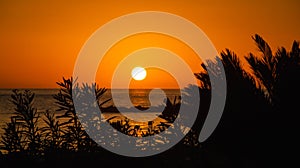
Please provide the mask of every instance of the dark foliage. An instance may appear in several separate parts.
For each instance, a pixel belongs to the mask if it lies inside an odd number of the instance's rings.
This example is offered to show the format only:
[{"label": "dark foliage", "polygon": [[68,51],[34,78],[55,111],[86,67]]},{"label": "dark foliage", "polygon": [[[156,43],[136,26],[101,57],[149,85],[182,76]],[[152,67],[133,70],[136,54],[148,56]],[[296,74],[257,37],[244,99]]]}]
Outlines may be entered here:
[{"label": "dark foliage", "polygon": [[[3,134],[1,138],[1,150],[7,154],[0,153],[0,161],[2,167],[12,167],[20,163],[35,166],[55,167],[60,166],[77,167],[98,165],[111,166],[118,162],[125,166],[140,167],[142,163],[144,167],[256,167],[264,167],[278,165],[282,162],[285,167],[295,161],[291,155],[296,152],[298,125],[298,95],[300,95],[300,53],[299,42],[293,42],[290,52],[281,47],[274,54],[270,47],[260,35],[253,35],[253,39],[261,54],[257,56],[251,53],[245,57],[252,72],[247,71],[241,62],[240,58],[233,52],[227,49],[220,53],[221,58],[201,65],[206,71],[194,74],[200,82],[200,86],[190,86],[184,90],[184,99],[177,97],[171,100],[167,99],[165,108],[159,118],[165,120],[158,123],[151,121],[147,122],[142,125],[132,124],[131,120],[126,118],[118,119],[114,117],[106,119],[105,122],[110,124],[113,128],[126,135],[138,137],[152,136],[168,129],[171,133],[173,128],[180,127],[185,123],[173,124],[175,120],[185,116],[179,116],[179,109],[183,107],[186,109],[195,103],[195,89],[199,90],[200,98],[199,112],[194,124],[184,138],[177,144],[169,150],[154,156],[142,158],[131,158],[117,155],[100,147],[97,143],[105,144],[118,144],[118,137],[111,136],[107,141],[101,140],[96,143],[89,135],[93,133],[89,126],[96,127],[99,121],[93,119],[96,114],[95,108],[117,111],[116,107],[101,107],[110,100],[100,100],[106,89],[97,87],[96,84],[89,85],[85,84],[81,86],[75,85],[72,78],[57,82],[60,90],[54,97],[60,114],[47,112],[41,117],[33,106],[34,94],[28,90],[24,91],[13,90],[11,101],[15,106],[15,111],[10,122],[5,125]],[[218,77],[218,67],[221,63],[225,67],[227,90],[225,109],[219,124],[211,136],[204,143],[199,143],[198,139],[207,116],[211,101],[211,89],[215,88],[216,83],[212,83],[210,79]],[[91,101],[91,95],[96,95],[97,104],[87,105],[86,101]],[[82,103],[78,107],[74,106],[74,95]],[[44,122],[46,126],[39,128],[38,122]],[[208,76],[208,71],[213,74]]]}]

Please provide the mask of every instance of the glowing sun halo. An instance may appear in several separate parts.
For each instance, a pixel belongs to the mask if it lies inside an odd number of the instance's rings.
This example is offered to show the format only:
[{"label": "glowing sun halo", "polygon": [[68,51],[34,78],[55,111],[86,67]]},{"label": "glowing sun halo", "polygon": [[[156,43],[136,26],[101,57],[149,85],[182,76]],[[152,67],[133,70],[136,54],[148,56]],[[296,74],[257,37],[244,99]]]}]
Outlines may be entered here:
[{"label": "glowing sun halo", "polygon": [[137,80],[141,80],[145,79],[145,78],[147,74],[146,70],[142,67],[136,67],[131,71],[131,75],[133,79]]}]

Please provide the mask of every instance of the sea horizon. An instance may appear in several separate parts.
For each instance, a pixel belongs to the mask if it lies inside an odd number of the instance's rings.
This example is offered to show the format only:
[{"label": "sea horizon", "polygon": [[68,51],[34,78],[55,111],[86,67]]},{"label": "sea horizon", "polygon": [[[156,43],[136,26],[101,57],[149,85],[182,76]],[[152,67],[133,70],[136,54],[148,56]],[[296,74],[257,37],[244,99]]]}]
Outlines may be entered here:
[{"label": "sea horizon", "polygon": [[[131,100],[131,104],[127,104],[129,102],[124,100],[128,97],[126,89],[115,89],[118,102],[118,110],[129,114],[132,116],[136,116],[135,119],[146,120],[162,112],[158,110],[163,106],[165,106],[165,102],[161,102],[162,91],[155,91],[151,92],[153,98],[150,103],[149,97],[150,89],[129,89],[129,95]],[[18,90],[30,90],[35,94],[35,98],[33,103],[33,107],[37,109],[37,111],[41,113],[46,112],[53,112],[57,114],[63,113],[56,110],[60,107],[56,103],[56,101],[53,96],[59,92],[59,88],[24,88]],[[11,97],[12,91],[13,89],[4,88],[0,88],[0,121],[1,125],[8,122],[10,117],[14,111],[15,105],[9,101]],[[164,89],[166,97],[172,100],[177,96],[179,96],[179,89]],[[116,114],[116,111],[109,111],[111,109],[116,110],[113,108],[109,108],[116,106],[112,100],[102,106],[108,111],[102,112],[107,114],[112,113]],[[111,98],[111,89],[107,89],[107,90],[100,99],[99,101],[104,100],[104,101]],[[135,107],[148,108],[153,107],[152,111],[147,111],[139,110]]]}]

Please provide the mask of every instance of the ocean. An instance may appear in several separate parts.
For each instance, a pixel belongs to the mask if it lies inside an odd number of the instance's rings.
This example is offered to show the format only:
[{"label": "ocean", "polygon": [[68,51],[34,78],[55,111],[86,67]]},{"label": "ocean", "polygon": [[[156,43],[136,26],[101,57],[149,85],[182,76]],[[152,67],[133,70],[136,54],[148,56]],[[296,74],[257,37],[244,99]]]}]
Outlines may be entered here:
[{"label": "ocean", "polygon": [[[164,105],[164,103],[161,99],[162,95],[165,94],[172,101],[175,97],[180,95],[180,91],[175,89],[165,89],[163,94],[160,90],[153,90],[151,93],[151,104],[149,98],[149,94],[151,90],[147,89],[133,89],[129,90],[129,95],[132,105],[125,101],[128,96],[126,90],[122,89],[115,89],[114,92],[118,101],[118,105],[126,109],[130,109],[130,106],[134,106],[149,107],[150,105],[154,107]],[[58,107],[55,102],[56,100],[52,97],[59,92],[59,89],[28,89],[35,93],[34,105],[37,111],[42,113],[46,111],[58,113],[63,113],[61,112],[57,112]],[[10,101],[11,95],[12,93],[12,89],[0,89],[0,126],[2,129],[6,122],[10,122],[10,117],[13,112],[15,107]],[[137,112],[125,111],[124,115],[132,119],[137,120],[142,122],[149,121],[153,119],[161,113],[161,111],[144,112],[142,111]],[[111,98],[111,90],[108,89],[104,94],[101,99],[106,100]],[[114,104],[113,101],[109,101],[103,106],[109,106]],[[111,112],[110,116],[117,115]],[[0,134],[4,131],[0,128]]]}]

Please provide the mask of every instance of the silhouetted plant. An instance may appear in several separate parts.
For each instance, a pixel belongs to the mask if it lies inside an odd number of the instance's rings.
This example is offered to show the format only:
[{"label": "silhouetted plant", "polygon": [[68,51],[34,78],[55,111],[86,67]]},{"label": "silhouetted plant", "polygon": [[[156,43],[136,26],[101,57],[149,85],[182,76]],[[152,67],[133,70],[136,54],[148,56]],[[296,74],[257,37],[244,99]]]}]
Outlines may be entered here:
[{"label": "silhouetted plant", "polygon": [[58,118],[62,118],[66,120],[66,121],[61,124],[66,127],[62,128],[63,130],[64,128],[64,139],[68,148],[72,150],[78,150],[81,146],[82,142],[85,137],[85,133],[76,115],[75,108],[73,103],[72,94],[72,87],[73,79],[66,79],[64,77],[62,82],[57,82],[57,83],[60,87],[59,93],[53,96],[56,101],[55,103],[57,104],[59,108],[58,107],[57,111],[61,111],[65,114],[58,116]]},{"label": "silhouetted plant", "polygon": [[[180,108],[190,111],[189,107],[195,104],[195,89],[199,89],[200,98],[200,105],[198,115],[185,138],[171,150],[177,149],[180,153],[177,158],[193,155],[197,160],[199,153],[182,153],[190,147],[199,147],[198,138],[209,110],[212,89],[218,89],[218,83],[211,82],[225,79],[218,79],[220,72],[218,68],[222,64],[226,72],[227,88],[226,103],[222,117],[217,127],[208,140],[201,144],[201,153],[208,167],[214,167],[215,162],[231,167],[243,167],[245,163],[253,162],[254,167],[263,163],[267,165],[277,157],[270,157],[272,160],[267,160],[267,156],[284,155],[288,154],[279,150],[293,149],[295,143],[291,143],[296,139],[298,124],[297,118],[299,100],[290,95],[300,96],[300,53],[299,42],[294,42],[290,52],[282,47],[273,54],[270,47],[261,36],[255,34],[253,38],[262,56],[256,56],[251,53],[245,58],[253,71],[249,74],[241,63],[241,59],[233,52],[227,49],[221,52],[221,58],[207,63],[206,67],[202,64],[204,72],[196,73],[195,77],[200,81],[200,86],[191,86],[185,89],[182,97],[176,97],[173,101],[167,99],[165,109],[159,117],[167,121],[158,123],[150,121],[144,125],[138,125],[127,118],[112,117],[106,120],[111,126],[104,125],[103,135],[98,135],[100,144],[116,147],[122,139],[115,134],[115,130],[130,136],[143,137],[155,135],[165,131],[171,131],[175,128],[184,131],[185,123],[181,122],[174,124],[175,118],[180,120],[186,117],[178,113]],[[26,154],[34,159],[38,156],[47,156],[47,152],[60,150],[71,151],[80,151],[75,154],[84,154],[99,149],[96,143],[87,134],[98,130],[88,129],[97,127],[101,123],[97,117],[99,108],[111,99],[99,101],[100,97],[105,93],[106,89],[100,88],[94,84],[90,85],[86,84],[76,85],[72,78],[68,79],[63,78],[63,82],[57,82],[60,88],[59,92],[54,97],[59,111],[63,112],[63,115],[46,112],[43,120],[45,125],[42,129],[38,127],[41,117],[33,106],[34,94],[28,90],[23,91],[13,90],[11,102],[15,105],[15,111],[10,119],[3,129],[4,133],[1,137],[1,149],[11,154],[18,153]],[[156,142],[131,142],[127,145],[134,145],[138,151],[147,148],[155,148],[170,142],[173,139],[162,139]],[[73,96],[81,102],[75,109]],[[211,72],[209,76],[207,71]],[[96,102],[94,100],[96,95]]]},{"label": "silhouetted plant", "polygon": [[120,132],[126,135],[131,135],[132,127],[131,123],[130,125],[130,120],[127,118],[115,121],[110,121],[115,118],[117,117],[112,117],[108,119],[107,122],[109,122],[111,126]]},{"label": "silhouetted plant", "polygon": [[259,50],[262,54],[262,56],[260,59],[252,54],[253,53],[250,53],[248,58],[247,56],[246,58],[254,74],[260,85],[264,87],[265,90],[266,88],[266,93],[270,101],[274,101],[273,98],[276,97],[276,90],[275,86],[278,79],[278,73],[277,66],[278,58],[274,57],[272,53],[272,51],[269,45],[264,41],[262,37],[256,34],[253,38]]},{"label": "silhouetted plant", "polygon": [[2,136],[1,135],[1,139],[0,143],[2,144],[0,149],[5,151],[9,153],[24,152],[25,148],[24,137],[21,131],[22,127],[21,129],[20,123],[17,122],[15,118],[16,117],[10,117],[11,121],[8,123],[5,124],[7,125],[3,128],[4,130],[4,132]]},{"label": "silhouetted plant", "polygon": [[146,126],[147,130],[146,131],[142,131],[142,135],[143,137],[150,136],[157,134],[158,134],[163,131],[168,127],[170,126],[168,125],[162,125],[161,123],[156,125],[154,125],[154,121],[148,121],[147,128]]},{"label": "silhouetted plant", "polygon": [[[58,116],[58,118],[67,120],[60,125],[65,127],[61,129],[65,132],[63,136],[66,142],[69,149],[76,151],[88,150],[92,149],[96,144],[89,137],[84,128],[82,124],[93,124],[93,120],[85,121],[80,121],[78,115],[84,115],[88,119],[95,117],[95,108],[99,108],[109,100],[106,100],[102,102],[99,101],[100,97],[105,93],[106,89],[104,88],[100,88],[94,84],[90,85],[84,83],[82,87],[78,85],[73,85],[74,83],[73,78],[67,79],[63,78],[63,82],[56,82],[60,86],[60,90],[58,94],[54,95],[54,99],[56,99],[56,104],[60,107],[56,110],[65,112],[63,115]],[[80,109],[76,109],[81,113],[76,113],[73,99],[73,95],[80,99],[85,106]],[[93,96],[92,92],[94,92],[96,97],[98,107],[92,107],[93,105],[91,98]],[[87,107],[86,111],[82,110]]]},{"label": "silhouetted plant", "polygon": [[[297,120],[299,105],[299,99],[293,97],[300,96],[300,80],[299,76],[300,72],[300,54],[299,42],[294,41],[292,45],[291,51],[288,52],[285,48],[281,47],[273,54],[271,49],[265,40],[260,36],[256,34],[253,38],[261,54],[259,57],[251,53],[246,58],[249,64],[255,78],[261,87],[263,92],[265,92],[267,99],[271,107],[265,112],[264,121],[264,126],[259,129],[265,131],[261,135],[261,140],[265,143],[262,147],[266,149],[264,152],[271,156],[268,158],[273,161],[275,157],[283,161],[283,157],[274,156],[274,153],[294,153],[287,149],[293,149],[296,144],[297,144],[295,132],[298,132],[299,125]],[[278,148],[273,147],[278,145]],[[284,162],[290,162],[289,160]]]},{"label": "silhouetted plant", "polygon": [[60,149],[63,149],[65,145],[64,143],[65,143],[63,138],[64,132],[61,127],[62,125],[56,117],[55,113],[51,113],[48,111],[47,110],[44,114],[45,118],[43,118],[43,120],[45,124],[45,126],[41,128],[41,130],[43,137],[43,147],[46,153],[47,152],[56,152]]},{"label": "silhouetted plant", "polygon": [[165,108],[161,115],[159,115],[159,117],[166,120],[171,123],[173,123],[177,116],[179,112],[180,106],[181,105],[180,100],[177,96],[175,96],[173,102],[168,98],[167,97],[166,104]]},{"label": "silhouetted plant", "polygon": [[[296,76],[299,75],[300,60],[299,51],[299,42],[294,41],[291,52],[287,52],[285,48],[279,48],[274,56],[270,47],[264,39],[260,36],[256,34],[253,38],[257,46],[262,54],[261,57],[256,56],[251,53],[246,58],[258,83],[264,88],[269,100],[272,104],[276,106],[282,102],[287,97],[283,98],[284,89],[287,89],[289,84],[291,86],[297,86],[295,85],[298,81]],[[299,87],[293,87],[294,91]]]},{"label": "silhouetted plant", "polygon": [[6,126],[4,129],[4,134],[1,141],[4,145],[2,149],[6,150],[9,153],[13,153],[20,152],[32,158],[36,158],[41,156],[42,152],[42,139],[40,129],[38,125],[39,119],[39,115],[36,110],[33,106],[34,96],[36,95],[29,90],[20,91],[15,89],[11,95],[10,101],[15,105],[14,111],[11,117],[11,122],[6,124]]},{"label": "silhouetted plant", "polygon": [[13,90],[13,94],[11,96],[12,100],[11,101],[16,107],[14,113],[16,121],[20,122],[22,127],[22,134],[24,134],[26,146],[28,151],[30,155],[39,155],[41,151],[41,138],[40,129],[38,125],[40,115],[37,113],[37,109],[33,107],[34,94],[30,90],[26,90],[22,92],[18,90]]}]

